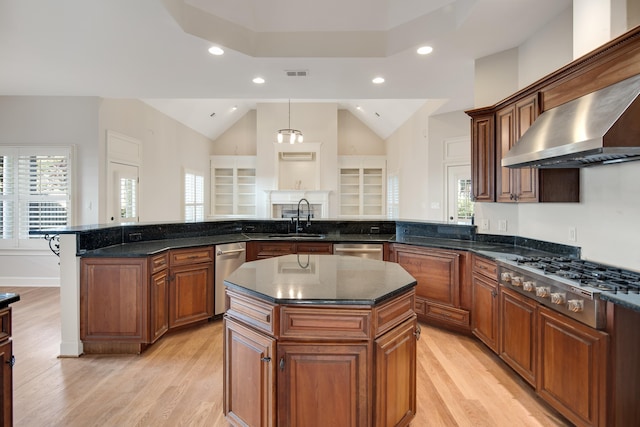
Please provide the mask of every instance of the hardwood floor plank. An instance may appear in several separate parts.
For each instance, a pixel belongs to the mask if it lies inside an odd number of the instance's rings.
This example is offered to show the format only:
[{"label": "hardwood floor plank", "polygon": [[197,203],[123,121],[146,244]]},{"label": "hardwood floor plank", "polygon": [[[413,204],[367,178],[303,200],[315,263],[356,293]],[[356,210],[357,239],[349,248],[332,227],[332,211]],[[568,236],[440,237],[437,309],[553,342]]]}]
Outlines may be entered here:
[{"label": "hardwood floor plank", "polygon": [[[59,288],[8,288],[0,290],[19,292],[22,300],[13,305],[13,334],[16,363],[14,367],[14,425],[23,427],[58,426],[72,427],[79,426],[228,426],[223,414],[222,321],[215,321],[166,335],[141,355],[88,355],[77,358],[58,358],[60,338]],[[421,338],[418,342],[417,375],[417,415],[412,426],[534,426],[553,427],[570,425],[536,396],[533,390],[481,343],[473,338],[423,325]]]}]

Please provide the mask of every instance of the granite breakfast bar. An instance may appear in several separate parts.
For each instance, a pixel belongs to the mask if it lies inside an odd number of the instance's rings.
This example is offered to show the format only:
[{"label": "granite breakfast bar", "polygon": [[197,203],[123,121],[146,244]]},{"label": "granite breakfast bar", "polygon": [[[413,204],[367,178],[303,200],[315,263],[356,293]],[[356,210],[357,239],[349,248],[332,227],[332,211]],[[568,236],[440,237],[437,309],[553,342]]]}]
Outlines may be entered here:
[{"label": "granite breakfast bar", "polygon": [[396,263],[333,255],[289,255],[245,263],[226,279],[227,312],[224,317],[224,412],[231,425],[287,425],[406,426],[414,419],[416,407],[416,341],[420,336],[414,308],[416,280]]}]

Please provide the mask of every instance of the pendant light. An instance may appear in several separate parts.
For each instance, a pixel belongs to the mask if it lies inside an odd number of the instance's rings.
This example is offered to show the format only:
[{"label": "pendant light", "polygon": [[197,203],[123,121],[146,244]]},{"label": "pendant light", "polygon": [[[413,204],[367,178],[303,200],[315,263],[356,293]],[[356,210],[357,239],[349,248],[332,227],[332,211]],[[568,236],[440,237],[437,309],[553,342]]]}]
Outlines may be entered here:
[{"label": "pendant light", "polygon": [[301,143],[303,142],[303,135],[301,131],[296,129],[292,129],[290,124],[291,106],[291,102],[289,98],[289,117],[288,124],[289,128],[283,129],[278,130],[277,135],[277,143],[283,143],[287,136],[289,144],[295,144],[296,142]]}]

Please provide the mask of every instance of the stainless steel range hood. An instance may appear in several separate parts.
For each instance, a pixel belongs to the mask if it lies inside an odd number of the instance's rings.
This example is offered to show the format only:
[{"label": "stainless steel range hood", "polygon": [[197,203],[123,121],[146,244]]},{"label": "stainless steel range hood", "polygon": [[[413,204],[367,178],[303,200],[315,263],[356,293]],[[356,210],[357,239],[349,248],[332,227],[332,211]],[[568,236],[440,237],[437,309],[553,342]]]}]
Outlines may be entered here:
[{"label": "stainless steel range hood", "polygon": [[629,161],[640,160],[640,74],[544,112],[539,117],[502,159],[502,166],[513,168],[529,166],[540,168],[572,168]]}]

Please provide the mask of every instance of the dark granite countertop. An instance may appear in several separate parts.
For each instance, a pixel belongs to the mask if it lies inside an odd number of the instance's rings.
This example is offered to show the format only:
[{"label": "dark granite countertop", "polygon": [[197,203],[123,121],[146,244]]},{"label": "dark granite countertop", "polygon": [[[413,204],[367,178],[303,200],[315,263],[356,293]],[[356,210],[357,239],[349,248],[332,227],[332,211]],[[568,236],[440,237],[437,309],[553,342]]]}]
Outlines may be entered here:
[{"label": "dark granite countertop", "polygon": [[19,294],[15,293],[0,293],[0,309],[6,308],[7,307],[11,304],[20,300],[20,298]]},{"label": "dark granite countertop", "polygon": [[364,305],[373,306],[407,291],[416,285],[416,280],[398,264],[384,261],[378,261],[355,257],[334,255],[317,255],[295,254],[244,263],[224,281],[229,288],[245,292],[265,300],[278,304]]}]

